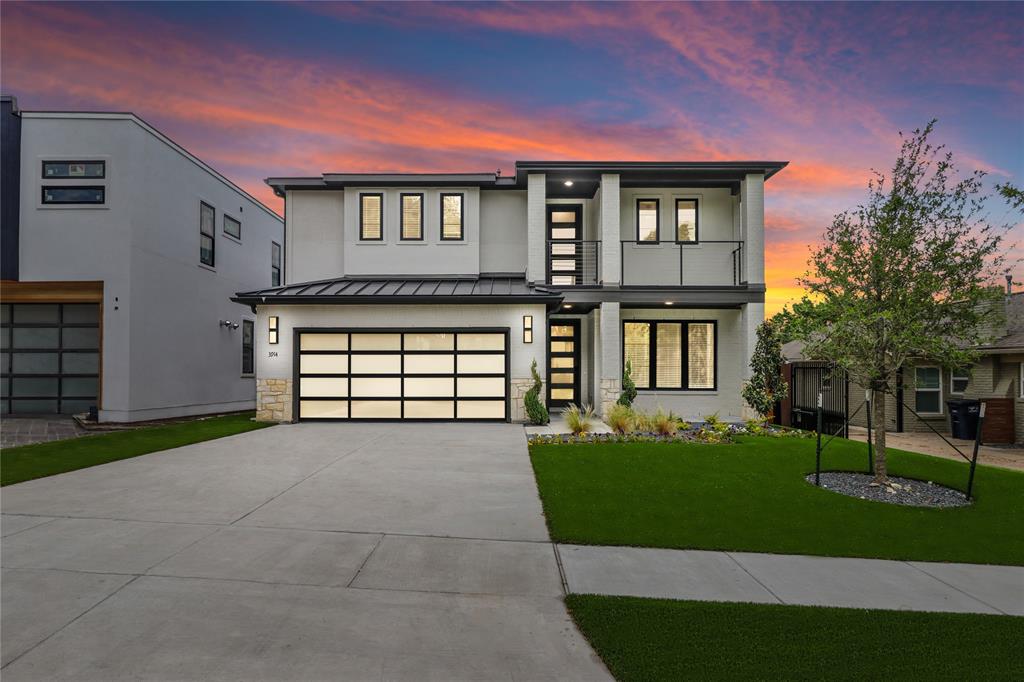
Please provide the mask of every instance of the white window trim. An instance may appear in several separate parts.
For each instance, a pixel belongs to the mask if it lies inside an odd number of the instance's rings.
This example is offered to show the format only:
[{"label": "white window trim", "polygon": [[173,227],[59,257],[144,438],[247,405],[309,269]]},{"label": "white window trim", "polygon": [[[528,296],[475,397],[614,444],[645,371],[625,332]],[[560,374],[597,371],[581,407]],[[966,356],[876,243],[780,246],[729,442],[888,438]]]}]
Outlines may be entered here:
[{"label": "white window trim", "polygon": [[1021,399],[1024,399],[1024,361],[1019,364],[1019,374],[1018,387],[1019,389],[1018,394]]},{"label": "white window trim", "polygon": [[951,370],[950,375],[949,395],[964,395],[966,391],[956,391],[954,388],[954,381],[958,379],[963,379],[967,381],[969,386],[971,375],[971,370],[960,370],[965,373],[957,375],[957,370]]},{"label": "white window trim", "polygon": [[[937,392],[939,397],[938,404],[938,412],[917,412],[922,416],[940,416],[944,414],[942,410],[943,402],[943,392],[942,371],[941,367],[930,365],[921,365],[915,367],[915,384],[914,388],[915,398],[915,409],[916,407],[916,393],[920,391],[929,392]],[[939,371],[939,380],[937,389],[920,389],[917,385],[917,369],[935,369]]]}]

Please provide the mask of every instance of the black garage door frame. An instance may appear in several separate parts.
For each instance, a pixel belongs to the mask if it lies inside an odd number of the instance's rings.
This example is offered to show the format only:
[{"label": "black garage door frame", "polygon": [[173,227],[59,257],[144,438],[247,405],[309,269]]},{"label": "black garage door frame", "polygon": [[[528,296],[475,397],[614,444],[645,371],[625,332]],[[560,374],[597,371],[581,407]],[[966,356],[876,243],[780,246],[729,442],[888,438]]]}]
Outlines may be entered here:
[{"label": "black garage door frame", "polygon": [[[292,399],[293,421],[303,421],[300,416],[300,393],[302,376],[300,372],[301,334],[375,334],[438,333],[479,333],[502,334],[504,338],[504,394],[505,412],[504,419],[490,418],[438,418],[411,419],[399,418],[351,418],[351,390],[346,398],[350,404],[348,418],[319,418],[305,420],[319,422],[400,422],[419,423],[442,422],[481,422],[498,423],[511,421],[510,327],[295,327],[293,331],[292,343],[293,383]],[[459,375],[457,364],[455,374],[417,374],[416,377],[455,377],[454,398],[428,398],[416,396],[415,400],[453,400],[457,416],[458,400],[469,401],[493,401],[494,397],[458,397],[458,378],[462,376],[471,377],[482,377],[493,376],[486,374],[473,374]],[[495,355],[494,350],[469,350],[457,351],[457,337],[453,342],[453,350],[409,350],[409,354],[426,355]],[[332,376],[351,376],[351,355],[381,355],[381,350],[352,351],[350,338],[346,349],[349,373],[342,375],[315,375],[319,377]],[[400,374],[401,396],[373,397],[358,397],[361,401],[404,401],[404,371]],[[396,374],[383,374],[373,373],[356,375],[361,378],[395,378]],[[340,351],[304,351],[309,355],[337,355]],[[402,368],[407,352],[404,348],[404,336],[400,336],[401,346],[397,352],[402,358]],[[307,397],[302,400],[338,400],[336,398]]]}]

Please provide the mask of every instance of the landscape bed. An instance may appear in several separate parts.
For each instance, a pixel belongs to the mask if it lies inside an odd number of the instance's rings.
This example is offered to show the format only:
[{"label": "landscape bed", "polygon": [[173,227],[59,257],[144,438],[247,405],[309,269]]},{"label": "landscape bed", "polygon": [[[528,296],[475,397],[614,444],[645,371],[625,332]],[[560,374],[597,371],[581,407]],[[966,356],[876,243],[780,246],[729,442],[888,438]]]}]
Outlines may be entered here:
[{"label": "landscape bed", "polygon": [[0,453],[0,486],[4,486],[115,461],[262,428],[269,424],[254,422],[252,412],[192,420],[164,425],[147,427],[3,449]]},{"label": "landscape bed", "polygon": [[[977,468],[972,505],[958,508],[919,508],[858,499],[813,486],[804,477],[815,470],[814,440],[740,435],[733,444],[711,445],[696,443],[619,443],[530,445],[530,452],[552,540],[564,543],[761,552],[932,561],[1024,565],[1024,534],[1011,531],[1024,526],[1024,473],[983,466]],[[966,487],[968,466],[964,463],[890,449],[890,474],[942,484],[961,491]],[[824,449],[822,470],[865,471],[867,464],[866,445],[837,438]]]},{"label": "landscape bed", "polygon": [[701,679],[731,680],[750,679],[850,679],[1021,679],[1020,644],[1024,639],[1024,618],[994,615],[872,610],[786,605],[682,601],[572,594],[565,599],[573,618],[612,673],[619,681]]}]

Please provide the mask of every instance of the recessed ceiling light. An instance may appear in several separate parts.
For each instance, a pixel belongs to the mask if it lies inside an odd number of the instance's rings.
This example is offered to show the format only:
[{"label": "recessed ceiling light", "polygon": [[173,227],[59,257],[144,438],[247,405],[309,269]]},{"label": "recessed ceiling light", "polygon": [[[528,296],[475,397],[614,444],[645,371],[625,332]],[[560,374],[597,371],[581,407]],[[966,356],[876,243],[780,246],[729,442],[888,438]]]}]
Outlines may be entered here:
[{"label": "recessed ceiling light", "polygon": [[563,307],[565,309],[571,309],[573,305],[569,304],[564,304]]},{"label": "recessed ceiling light", "polygon": [[574,182],[571,180],[567,180],[563,182],[566,187],[570,187],[573,186]]},{"label": "recessed ceiling light", "polygon": [[666,301],[665,304],[666,306],[670,306],[674,304],[673,303],[672,301]]}]

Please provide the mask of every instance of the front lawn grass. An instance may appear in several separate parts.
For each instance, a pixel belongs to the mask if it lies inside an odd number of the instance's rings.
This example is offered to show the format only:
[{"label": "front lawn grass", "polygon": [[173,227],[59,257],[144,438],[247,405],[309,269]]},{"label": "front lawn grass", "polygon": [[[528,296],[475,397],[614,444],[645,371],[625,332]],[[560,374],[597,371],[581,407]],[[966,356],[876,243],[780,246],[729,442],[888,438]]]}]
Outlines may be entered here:
[{"label": "front lawn grass", "polygon": [[617,680],[773,680],[950,679],[1001,680],[1022,679],[1020,642],[1024,641],[1024,618],[996,615],[871,610],[764,604],[697,602],[570,594],[566,599],[571,615]]},{"label": "front lawn grass", "polygon": [[[1024,565],[1024,477],[1024,473],[982,466],[976,470],[974,505],[953,509],[922,509],[861,500],[814,487],[803,478],[814,469],[814,440],[791,438],[742,437],[733,445],[709,445],[694,443],[630,443],[535,445],[529,448],[551,537],[561,543],[640,546],[979,563]],[[938,482],[962,490],[966,488],[967,464],[929,456],[889,450],[890,474]],[[865,470],[866,445],[836,438],[824,449],[822,470]]]},{"label": "front lawn grass", "polygon": [[190,444],[262,428],[269,425],[252,421],[252,413],[244,413],[102,434],[3,449],[0,453],[0,486],[4,486]]}]

